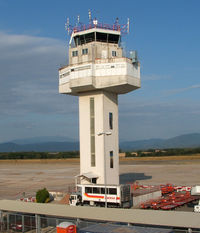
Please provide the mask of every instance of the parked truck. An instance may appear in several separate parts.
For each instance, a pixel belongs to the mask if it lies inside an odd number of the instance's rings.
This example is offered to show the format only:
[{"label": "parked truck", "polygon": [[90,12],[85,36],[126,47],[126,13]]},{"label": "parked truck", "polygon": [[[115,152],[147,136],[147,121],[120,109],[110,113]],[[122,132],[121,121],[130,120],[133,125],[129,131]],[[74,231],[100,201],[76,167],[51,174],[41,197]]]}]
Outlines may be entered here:
[{"label": "parked truck", "polygon": [[200,199],[197,206],[196,204],[194,207],[194,212],[199,213],[200,213]]},{"label": "parked truck", "polygon": [[130,185],[108,185],[86,184],[79,184],[81,185],[77,185],[77,192],[71,194],[70,199],[70,205],[73,206],[81,205],[98,206],[105,206],[106,201],[108,207],[113,207],[130,208],[132,204],[131,198]]},{"label": "parked truck", "polygon": [[[195,186],[191,188],[191,195],[200,195],[200,186]],[[194,207],[194,212],[199,213],[200,213],[200,199],[197,206],[196,204]]]},{"label": "parked truck", "polygon": [[200,195],[200,186],[196,185],[198,186],[193,186],[191,189],[191,195]]}]

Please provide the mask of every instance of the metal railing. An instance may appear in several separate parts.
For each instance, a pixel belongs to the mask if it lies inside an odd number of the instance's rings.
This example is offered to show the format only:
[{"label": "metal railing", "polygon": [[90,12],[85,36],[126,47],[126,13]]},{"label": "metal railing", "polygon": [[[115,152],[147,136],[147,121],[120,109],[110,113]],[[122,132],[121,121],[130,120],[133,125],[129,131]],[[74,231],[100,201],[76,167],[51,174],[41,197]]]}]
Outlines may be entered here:
[{"label": "metal railing", "polygon": [[123,227],[124,229],[129,228],[129,229],[134,226],[138,229],[143,229],[147,231],[149,226],[149,230],[154,229],[155,232],[157,232],[156,229],[160,232],[181,233],[200,233],[200,229],[193,229],[189,228],[185,229],[181,228],[163,227],[137,225],[127,224],[112,222],[108,223],[104,221],[92,221],[76,219],[66,218],[53,217],[47,216],[33,215],[12,213],[4,212],[0,224],[0,233],[13,233],[17,232],[36,233],[56,233],[56,227],[62,222],[70,222],[75,225],[76,225],[77,229],[77,233],[83,229],[90,226],[99,226],[103,225],[105,227]]},{"label": "metal railing", "polygon": [[95,28],[110,30],[118,31],[122,31],[123,28],[123,31],[125,27],[123,24],[122,26],[118,24],[113,24],[113,25],[101,23],[94,24],[90,23],[92,24],[84,24],[73,28],[73,31],[74,33],[83,31]]}]

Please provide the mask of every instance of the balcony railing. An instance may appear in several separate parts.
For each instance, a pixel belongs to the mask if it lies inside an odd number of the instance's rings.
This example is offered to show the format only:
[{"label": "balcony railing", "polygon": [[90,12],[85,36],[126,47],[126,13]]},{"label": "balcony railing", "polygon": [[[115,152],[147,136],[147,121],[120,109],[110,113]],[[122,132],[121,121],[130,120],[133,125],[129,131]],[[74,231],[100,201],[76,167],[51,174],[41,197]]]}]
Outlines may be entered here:
[{"label": "balcony railing", "polygon": [[93,59],[90,60],[85,62],[80,62],[75,65],[74,64],[72,65],[66,65],[59,68],[59,70],[61,70],[67,68],[73,67],[78,65],[82,65],[94,62],[96,64],[108,63],[112,63],[127,62],[131,64],[132,63],[132,59],[131,58],[123,57],[119,57],[121,58],[115,57],[117,58],[106,58],[108,59],[100,58],[96,58],[93,62]]}]

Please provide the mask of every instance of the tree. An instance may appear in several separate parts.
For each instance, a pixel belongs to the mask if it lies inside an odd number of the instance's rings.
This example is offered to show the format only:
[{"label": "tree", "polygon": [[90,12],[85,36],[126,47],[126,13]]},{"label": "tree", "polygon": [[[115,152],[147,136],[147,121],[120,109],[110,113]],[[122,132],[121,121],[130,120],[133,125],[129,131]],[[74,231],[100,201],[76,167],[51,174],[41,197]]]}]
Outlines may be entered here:
[{"label": "tree", "polygon": [[49,198],[49,193],[45,187],[44,189],[38,190],[36,193],[36,199],[37,203],[43,203],[48,202]]}]

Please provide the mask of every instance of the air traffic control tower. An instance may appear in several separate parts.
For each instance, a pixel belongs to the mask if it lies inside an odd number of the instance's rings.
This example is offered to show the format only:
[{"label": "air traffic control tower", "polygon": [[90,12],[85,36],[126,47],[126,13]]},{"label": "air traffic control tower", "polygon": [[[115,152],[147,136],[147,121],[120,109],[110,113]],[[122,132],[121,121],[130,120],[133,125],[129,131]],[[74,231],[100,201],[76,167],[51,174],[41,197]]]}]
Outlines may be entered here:
[{"label": "air traffic control tower", "polygon": [[132,51],[129,56],[124,56],[124,52],[121,46],[121,35],[128,30],[129,24],[123,26],[118,24],[118,22],[112,25],[104,24],[100,24],[96,19],[90,21],[89,25],[80,24],[80,26],[71,28],[71,37],[69,43],[69,64],[59,69],[59,93],[77,96],[79,97],[79,125],[80,147],[80,174],[76,177],[80,184],[90,183],[103,184],[119,184],[119,158],[118,154],[119,150],[118,129],[118,95],[127,93],[140,88],[140,65],[137,56],[136,51]]}]

